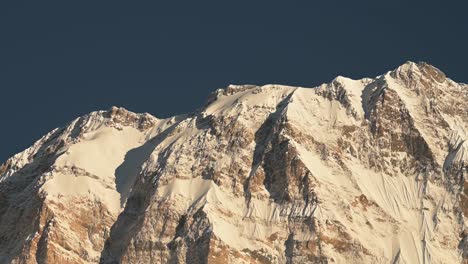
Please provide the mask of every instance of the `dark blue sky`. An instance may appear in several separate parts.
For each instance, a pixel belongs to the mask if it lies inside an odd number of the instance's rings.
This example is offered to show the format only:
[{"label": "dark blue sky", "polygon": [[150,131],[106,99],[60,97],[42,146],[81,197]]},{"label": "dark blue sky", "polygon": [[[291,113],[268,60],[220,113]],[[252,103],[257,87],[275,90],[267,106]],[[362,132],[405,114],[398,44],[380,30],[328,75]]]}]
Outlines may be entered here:
[{"label": "dark blue sky", "polygon": [[137,112],[148,112],[160,118],[191,111],[202,105],[211,91],[229,84],[255,84],[278,83],[310,87],[329,81],[338,74],[354,78],[378,75],[401,64],[407,60],[426,61],[440,68],[451,78],[460,82],[468,82],[467,64],[468,58],[468,1],[311,1],[207,1],[2,1],[0,5],[0,105],[1,122],[0,133],[0,161],[29,146],[41,136],[56,127],[62,126],[76,117],[97,109],[106,109],[113,105],[122,106]]}]

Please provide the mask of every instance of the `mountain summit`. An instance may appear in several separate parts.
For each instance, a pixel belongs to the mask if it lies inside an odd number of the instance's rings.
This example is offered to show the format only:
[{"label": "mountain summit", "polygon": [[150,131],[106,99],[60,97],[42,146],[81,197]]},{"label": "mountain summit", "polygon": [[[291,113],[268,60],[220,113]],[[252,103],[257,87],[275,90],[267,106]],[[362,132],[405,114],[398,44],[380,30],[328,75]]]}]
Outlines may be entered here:
[{"label": "mountain summit", "polygon": [[204,107],[193,113],[162,119],[146,114],[136,114],[121,108],[95,112],[76,119],[64,127],[53,130],[29,148],[7,160],[0,168],[0,263],[426,263],[460,263],[468,261],[468,86],[450,80],[438,69],[428,64],[409,62],[379,77],[356,80],[338,76],[332,82],[311,88],[276,85],[232,85],[214,92]]}]

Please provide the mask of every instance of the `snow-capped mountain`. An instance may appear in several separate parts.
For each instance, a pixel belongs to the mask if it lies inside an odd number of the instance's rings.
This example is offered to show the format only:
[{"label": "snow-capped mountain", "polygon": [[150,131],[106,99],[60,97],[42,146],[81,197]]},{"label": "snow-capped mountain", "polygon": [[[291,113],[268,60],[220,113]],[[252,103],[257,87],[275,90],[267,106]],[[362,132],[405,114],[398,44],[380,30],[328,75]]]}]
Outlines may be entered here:
[{"label": "snow-capped mountain", "polygon": [[468,261],[468,140],[468,86],[450,80],[439,70],[425,63],[408,62],[379,77],[357,80],[341,77],[315,88],[308,88],[277,85],[231,85],[212,94],[204,107],[190,114],[159,119],[148,114],[136,114],[121,108],[93,112],[47,134],[31,147],[7,160],[0,168],[0,263],[426,263],[463,263]]}]

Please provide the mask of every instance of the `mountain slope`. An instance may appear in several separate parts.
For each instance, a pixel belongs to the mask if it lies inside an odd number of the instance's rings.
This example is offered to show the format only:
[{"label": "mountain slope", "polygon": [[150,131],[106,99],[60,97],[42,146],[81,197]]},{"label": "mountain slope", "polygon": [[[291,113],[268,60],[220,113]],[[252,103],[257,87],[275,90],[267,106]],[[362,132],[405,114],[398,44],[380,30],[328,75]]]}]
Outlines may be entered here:
[{"label": "mountain slope", "polygon": [[466,179],[468,167],[468,113],[467,109],[468,87],[450,80],[436,68],[427,64],[407,62],[396,69],[378,77],[359,80],[338,77],[330,83],[314,88],[293,87],[277,85],[253,86],[230,86],[211,95],[206,106],[193,113],[160,120],[147,114],[135,114],[121,108],[95,112],[77,119],[64,128],[54,130],[25,151],[9,159],[0,169],[0,263],[318,263],[459,263],[468,258],[468,231],[465,231],[468,199]]}]

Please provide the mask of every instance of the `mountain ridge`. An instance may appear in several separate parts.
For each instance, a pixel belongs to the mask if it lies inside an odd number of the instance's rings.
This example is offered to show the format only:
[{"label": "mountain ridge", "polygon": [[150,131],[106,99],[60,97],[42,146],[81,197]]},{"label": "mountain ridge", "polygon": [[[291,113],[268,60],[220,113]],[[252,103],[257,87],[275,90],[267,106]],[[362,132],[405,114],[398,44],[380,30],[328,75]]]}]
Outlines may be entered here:
[{"label": "mountain ridge", "polygon": [[[0,246],[0,263],[136,263],[140,261],[147,263],[334,263],[441,263],[466,261],[468,245],[465,233],[468,195],[465,185],[468,162],[466,101],[468,94],[467,85],[455,83],[436,68],[426,63],[406,63],[378,77],[355,80],[339,76],[329,83],[312,88],[277,85],[233,85],[215,91],[208,97],[206,105],[192,113],[161,119],[146,113],[136,114],[122,108],[114,107],[107,111],[97,111],[76,119],[63,128],[55,129],[26,150],[10,158],[0,168]],[[36,224],[25,228],[27,215]]]}]

